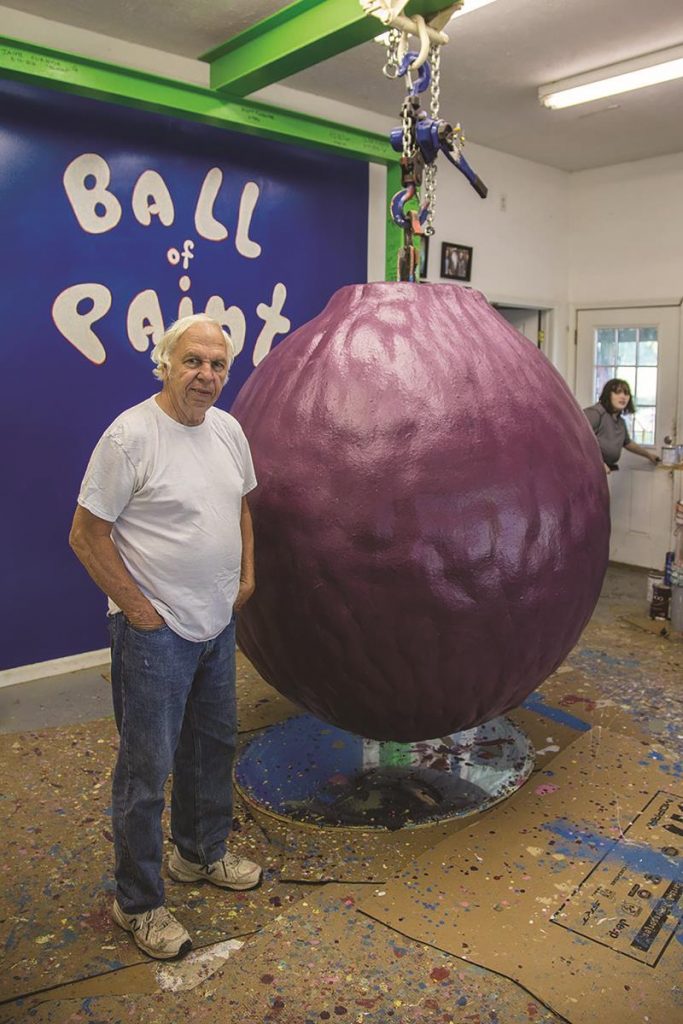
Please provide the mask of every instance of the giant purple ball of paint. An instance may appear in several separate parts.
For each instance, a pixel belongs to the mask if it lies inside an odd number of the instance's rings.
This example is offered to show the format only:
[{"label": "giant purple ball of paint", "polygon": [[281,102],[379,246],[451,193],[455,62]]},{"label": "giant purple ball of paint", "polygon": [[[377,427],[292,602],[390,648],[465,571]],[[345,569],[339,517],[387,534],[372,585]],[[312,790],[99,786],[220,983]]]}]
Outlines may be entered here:
[{"label": "giant purple ball of paint", "polygon": [[609,503],[604,468],[592,430],[559,373],[532,343],[507,324],[480,293],[452,285],[370,284],[341,288],[318,317],[289,336],[253,372],[232,407],[250,442],[260,486],[249,496],[255,528],[257,589],[238,619],[238,643],[263,677],[283,694],[323,720],[368,738],[408,741],[437,737],[474,726],[517,706],[555,670],[575,644],[595,606],[608,561]]}]

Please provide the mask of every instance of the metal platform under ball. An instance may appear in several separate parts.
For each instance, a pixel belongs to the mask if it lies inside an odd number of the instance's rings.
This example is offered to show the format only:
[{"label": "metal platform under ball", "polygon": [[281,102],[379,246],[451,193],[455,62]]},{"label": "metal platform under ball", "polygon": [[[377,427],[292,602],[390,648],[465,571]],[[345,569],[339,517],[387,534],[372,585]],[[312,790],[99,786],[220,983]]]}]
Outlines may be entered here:
[{"label": "metal platform under ball", "polygon": [[274,816],[321,827],[356,827],[392,830],[414,827],[478,813],[511,795],[528,777],[534,765],[534,752],[529,738],[504,715],[477,727],[434,740],[405,743],[369,740],[324,723],[310,715],[300,715],[262,730],[249,741],[237,757],[234,780],[243,798],[258,810]]}]

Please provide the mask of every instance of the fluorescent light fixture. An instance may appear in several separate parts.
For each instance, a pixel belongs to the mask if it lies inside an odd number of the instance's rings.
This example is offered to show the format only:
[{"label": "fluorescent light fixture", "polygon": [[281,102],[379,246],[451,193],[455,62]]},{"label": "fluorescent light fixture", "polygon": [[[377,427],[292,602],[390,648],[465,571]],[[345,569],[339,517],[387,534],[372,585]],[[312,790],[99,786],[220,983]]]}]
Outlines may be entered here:
[{"label": "fluorescent light fixture", "polygon": [[453,14],[449,21],[452,21],[462,16],[470,13],[495,1],[493,0],[465,0],[461,8]]},{"label": "fluorescent light fixture", "polygon": [[636,58],[543,86],[538,90],[539,102],[550,109],[561,109],[677,79],[683,77],[683,45]]}]

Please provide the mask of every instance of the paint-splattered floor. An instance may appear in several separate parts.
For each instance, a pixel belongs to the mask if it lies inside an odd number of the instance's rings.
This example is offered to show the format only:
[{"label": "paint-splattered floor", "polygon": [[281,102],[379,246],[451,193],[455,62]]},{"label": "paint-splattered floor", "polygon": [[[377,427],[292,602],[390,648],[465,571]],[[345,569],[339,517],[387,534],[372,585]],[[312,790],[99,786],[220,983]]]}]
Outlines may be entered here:
[{"label": "paint-splattered floor", "polygon": [[[5,755],[26,753],[25,765],[45,757],[43,771],[3,777],[9,826],[20,784],[37,789],[19,849],[12,828],[4,827],[0,863],[6,897],[0,927],[0,948],[5,947],[0,979],[0,1023],[84,1024],[138,1021],[163,1024],[185,1021],[231,1024],[309,1024],[339,1020],[367,1024],[545,1024],[562,1020],[530,994],[507,979],[405,936],[359,913],[356,906],[447,833],[448,829],[380,834],[293,832],[283,825],[266,828],[242,808],[240,841],[263,856],[268,869],[265,887],[246,899],[206,890],[170,892],[178,913],[198,937],[196,959],[163,966],[147,961],[108,921],[110,843],[106,838],[106,776],[111,766],[113,731],[102,673],[92,672],[0,689],[0,732],[7,732]],[[611,566],[598,607],[579,644],[556,675],[540,690],[535,712],[554,706],[545,764],[563,728],[569,737],[579,718],[623,732],[640,731],[679,754],[665,766],[680,777],[683,742],[683,637],[666,633],[666,624],[647,620],[645,572]],[[245,676],[241,693],[255,728],[282,717],[292,708],[266,687]],[[56,927],[76,934],[81,952],[73,962],[53,948]],[[28,734],[58,726],[63,749],[40,748]],[[635,1011],[631,1021],[620,1017],[619,1024],[666,1024]],[[90,737],[85,747],[67,745],[73,729]],[[59,861],[68,884],[49,883]],[[71,786],[69,771],[82,774],[88,787]],[[613,1024],[608,1004],[599,1024]],[[670,1024],[683,1009],[672,1005]],[[26,942],[18,956],[17,934]],[[98,831],[88,844],[88,829]]]}]

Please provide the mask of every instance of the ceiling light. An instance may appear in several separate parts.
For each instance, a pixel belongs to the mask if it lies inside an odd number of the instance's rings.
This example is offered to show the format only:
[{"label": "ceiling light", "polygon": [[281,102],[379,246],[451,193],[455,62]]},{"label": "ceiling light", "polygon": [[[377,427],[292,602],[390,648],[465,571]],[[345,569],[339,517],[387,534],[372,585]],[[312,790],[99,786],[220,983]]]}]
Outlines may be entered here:
[{"label": "ceiling light", "polygon": [[543,86],[538,90],[539,102],[550,109],[561,109],[669,81],[683,77],[683,45],[636,58]]},{"label": "ceiling light", "polygon": [[450,21],[458,18],[466,14],[468,14],[479,8],[494,2],[494,0],[464,0],[462,7],[452,15]]}]

